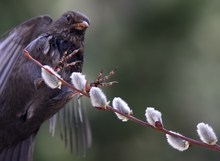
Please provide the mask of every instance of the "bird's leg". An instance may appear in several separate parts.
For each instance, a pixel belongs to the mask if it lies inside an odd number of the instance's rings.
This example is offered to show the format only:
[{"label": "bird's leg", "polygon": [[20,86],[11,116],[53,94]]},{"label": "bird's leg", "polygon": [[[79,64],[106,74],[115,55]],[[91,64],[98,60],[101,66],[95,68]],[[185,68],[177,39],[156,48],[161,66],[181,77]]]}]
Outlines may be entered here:
[{"label": "bird's leg", "polygon": [[63,54],[63,55],[60,60],[58,64],[54,67],[55,71],[57,72],[61,71],[63,67],[66,60],[67,52],[66,50]]},{"label": "bird's leg", "polygon": [[[82,61],[77,61],[69,63],[66,63],[66,61],[70,59],[73,56],[78,53],[79,49],[75,50],[71,53],[68,55],[67,56],[67,51],[64,52],[63,55],[56,66],[52,68],[57,72],[57,73],[61,71],[62,69],[72,67],[70,66],[75,66],[76,64],[81,62]],[[36,91],[37,90],[41,88],[43,84],[43,80],[44,79],[41,78],[37,79],[34,83]],[[29,55],[27,54],[29,54],[26,50],[25,53],[27,58]]]},{"label": "bird's leg", "polygon": [[68,68],[69,67],[74,66],[78,63],[83,62],[81,61],[74,61],[76,62],[69,63],[64,65],[64,68]]},{"label": "bird's leg", "polygon": [[114,75],[117,69],[118,68],[114,68],[114,69],[110,71],[108,75],[104,76],[103,75],[104,69],[101,70],[96,78],[96,80],[94,82],[90,83],[90,87],[97,87],[102,86],[100,87],[106,86],[110,86],[114,84],[119,83],[117,81],[105,82],[106,81],[113,75]]},{"label": "bird's leg", "polygon": [[67,64],[66,61],[68,60],[73,56],[78,53],[79,49],[74,50],[72,53],[71,52],[68,56],[67,54],[67,51],[64,52],[62,57],[61,58],[59,62],[55,67],[56,68],[54,68],[56,72],[58,72],[62,70],[64,68],[76,65],[76,63],[80,62],[82,61],[78,61]]}]

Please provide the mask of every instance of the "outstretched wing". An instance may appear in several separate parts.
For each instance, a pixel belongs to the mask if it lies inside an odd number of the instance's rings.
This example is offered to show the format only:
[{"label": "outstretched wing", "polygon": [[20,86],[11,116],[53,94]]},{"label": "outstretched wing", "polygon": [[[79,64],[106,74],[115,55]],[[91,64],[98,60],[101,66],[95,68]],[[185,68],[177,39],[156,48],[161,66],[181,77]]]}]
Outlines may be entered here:
[{"label": "outstretched wing", "polygon": [[[3,91],[6,83],[9,77],[16,62],[22,54],[22,50],[34,39],[44,31],[47,27],[49,25],[52,23],[52,19],[50,17],[46,16],[41,16],[29,20],[16,27],[2,37],[0,41],[0,97],[3,93]],[[32,154],[33,140],[34,136],[30,136],[30,137],[16,145],[12,147],[3,149],[0,152],[0,160],[9,161],[31,161],[32,159]]]},{"label": "outstretched wing", "polygon": [[4,86],[7,81],[16,62],[19,56],[22,55],[22,51],[28,44],[29,43],[40,34],[52,23],[52,19],[48,16],[40,16],[35,18],[34,18],[27,21],[21,24],[13,29],[8,33],[4,34],[0,41],[0,94],[1,94],[4,88]]},{"label": "outstretched wing", "polygon": [[34,134],[28,138],[20,143],[12,147],[7,148],[3,149],[0,153],[0,160],[3,161],[32,161],[33,156],[33,152],[34,136],[35,138]]},{"label": "outstretched wing", "polygon": [[81,101],[82,101],[80,96],[75,96],[72,100],[68,102],[68,103],[64,108],[60,110],[58,114],[54,115],[50,120],[50,131],[54,136],[56,121],[57,119],[59,126],[60,138],[64,141],[65,145],[65,147],[70,149],[71,152],[76,154],[77,155],[81,155],[85,156],[88,148],[91,146],[92,138],[92,136],[89,121],[87,116],[87,112],[84,105],[83,106]]},{"label": "outstretched wing", "polygon": [[[46,30],[48,26],[52,23],[52,19],[48,16],[41,16],[29,20],[16,27],[9,32],[4,35],[0,40],[0,95],[2,94],[5,84],[7,81],[16,62],[22,54],[23,49],[33,40]],[[66,146],[70,148],[73,153],[74,150],[77,154],[81,154],[85,155],[87,149],[91,143],[91,133],[89,124],[84,107],[82,106],[79,98],[74,98],[72,102],[71,100],[65,108],[64,108],[57,114],[60,125],[60,131],[61,137],[64,141]],[[32,153],[33,139],[31,135],[28,141],[24,141],[12,148],[4,150],[0,152],[0,161],[2,157],[6,158],[10,157],[7,161],[11,161],[11,158],[17,158],[17,161],[28,161],[33,157],[29,157]],[[54,116],[50,119],[51,131],[54,131],[55,127],[56,117]],[[18,155],[23,155],[23,153],[21,154],[20,151],[27,151],[27,155],[23,156],[24,158],[20,159],[16,157]],[[28,159],[24,160],[26,156]]]}]

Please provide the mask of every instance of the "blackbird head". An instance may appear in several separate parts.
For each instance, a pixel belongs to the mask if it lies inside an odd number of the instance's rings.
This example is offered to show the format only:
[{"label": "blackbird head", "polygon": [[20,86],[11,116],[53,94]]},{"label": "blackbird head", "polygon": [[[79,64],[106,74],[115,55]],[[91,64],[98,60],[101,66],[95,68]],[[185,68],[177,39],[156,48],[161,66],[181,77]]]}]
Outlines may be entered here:
[{"label": "blackbird head", "polygon": [[69,11],[65,13],[62,16],[62,20],[64,20],[64,22],[68,27],[70,24],[70,28],[73,30],[77,30],[84,31],[89,27],[90,23],[88,17],[81,13],[72,11]]},{"label": "blackbird head", "polygon": [[56,21],[55,22],[54,26],[56,30],[62,29],[61,30],[61,32],[63,32],[68,35],[80,35],[84,34],[84,33],[89,26],[90,25],[89,18],[85,15],[79,12],[73,11],[67,11]]},{"label": "blackbird head", "polygon": [[79,12],[73,11],[67,11],[58,19],[52,24],[51,23],[51,28],[48,28],[48,32],[49,34],[54,36],[56,44],[58,47],[59,52],[61,57],[62,57],[64,52],[68,52],[66,53],[69,54],[73,52],[74,50],[79,49],[79,51],[69,59],[68,58],[67,63],[73,63],[71,62],[81,61],[74,66],[69,67],[69,72],[65,71],[68,73],[71,73],[74,71],[81,71],[84,57],[84,38],[86,29],[88,28],[90,24],[89,19],[87,16]]}]

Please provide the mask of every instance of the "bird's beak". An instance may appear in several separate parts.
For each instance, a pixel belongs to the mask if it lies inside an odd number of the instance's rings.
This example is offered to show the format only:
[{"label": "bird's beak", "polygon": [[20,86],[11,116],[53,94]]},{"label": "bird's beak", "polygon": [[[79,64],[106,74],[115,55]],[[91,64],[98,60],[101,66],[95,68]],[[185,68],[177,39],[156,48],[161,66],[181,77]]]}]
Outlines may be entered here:
[{"label": "bird's beak", "polygon": [[88,22],[84,21],[78,23],[76,23],[73,25],[75,29],[80,30],[84,30],[88,28],[89,26]]}]

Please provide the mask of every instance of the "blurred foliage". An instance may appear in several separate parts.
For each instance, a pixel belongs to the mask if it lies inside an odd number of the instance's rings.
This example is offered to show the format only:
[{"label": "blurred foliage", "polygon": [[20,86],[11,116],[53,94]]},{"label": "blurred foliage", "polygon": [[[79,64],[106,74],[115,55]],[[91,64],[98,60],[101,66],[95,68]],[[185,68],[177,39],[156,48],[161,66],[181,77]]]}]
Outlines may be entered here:
[{"label": "blurred foliage", "polygon": [[[132,108],[136,116],[144,119],[144,111],[147,106],[153,106],[162,112],[164,124],[168,128],[194,138],[199,138],[196,134],[196,123],[205,121],[215,128],[216,133],[220,135],[219,123],[220,89],[219,83],[220,79],[220,13],[219,9],[220,1],[216,0],[205,1],[193,0],[138,0],[134,1],[128,0],[95,0],[91,1],[79,0],[22,0],[18,1],[12,0],[0,0],[0,32],[3,33],[17,24],[28,18],[43,14],[50,14],[54,19],[67,10],[79,10],[89,16],[91,21],[91,26],[86,35],[86,47],[84,73],[91,82],[103,67],[108,71],[119,65],[118,71],[113,79],[119,81],[118,85],[103,89],[111,100],[114,96],[119,96],[126,100]],[[35,155],[35,161],[58,161],[63,160],[68,161],[72,160],[87,161],[113,161],[138,160],[165,161],[176,160],[180,161],[209,160],[215,161],[219,160],[219,153],[195,147],[185,152],[179,152],[173,149],[166,143],[165,136],[150,129],[146,129],[130,122],[122,124],[112,113],[97,111],[88,104],[88,109],[93,135],[93,144],[86,157],[77,157],[70,154],[58,137],[51,138],[48,132],[48,125],[46,124],[42,127],[36,140]]]}]

